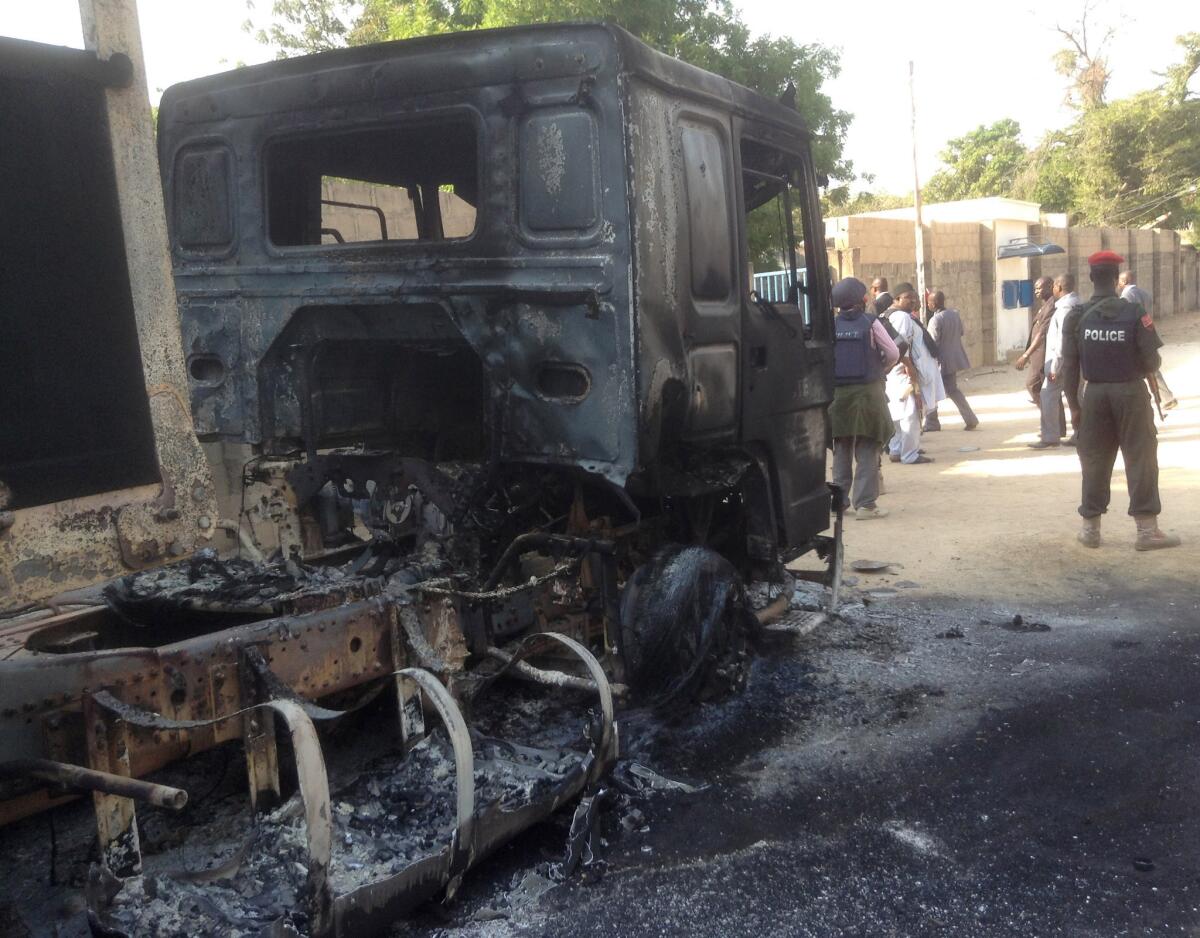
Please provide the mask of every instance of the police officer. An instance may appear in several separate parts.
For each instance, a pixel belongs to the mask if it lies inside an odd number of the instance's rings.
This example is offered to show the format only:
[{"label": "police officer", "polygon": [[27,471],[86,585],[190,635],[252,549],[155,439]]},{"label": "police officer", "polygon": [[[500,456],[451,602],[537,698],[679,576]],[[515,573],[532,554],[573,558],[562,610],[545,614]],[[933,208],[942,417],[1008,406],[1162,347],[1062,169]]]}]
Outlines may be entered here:
[{"label": "police officer", "polygon": [[1063,356],[1068,373],[1077,365],[1081,370],[1084,385],[1078,452],[1082,469],[1082,501],[1079,511],[1084,523],[1078,537],[1084,547],[1100,546],[1100,518],[1109,506],[1112,468],[1119,448],[1124,459],[1130,503],[1129,510],[1137,525],[1136,550],[1151,550],[1179,546],[1180,539],[1160,531],[1157,521],[1161,508],[1158,484],[1157,442],[1151,400],[1145,380],[1159,369],[1161,341],[1150,317],[1141,306],[1118,297],[1116,287],[1122,257],[1110,251],[1099,251],[1088,258],[1094,293],[1091,300],[1070,310],[1063,328]]},{"label": "police officer", "polygon": [[849,497],[857,521],[887,517],[887,510],[878,506],[880,452],[894,432],[884,393],[882,380],[885,373],[899,358],[899,351],[880,321],[865,310],[867,287],[858,279],[851,277],[841,281],[833,288],[832,301],[838,311],[834,324],[835,392],[829,412],[833,450],[833,483]]}]

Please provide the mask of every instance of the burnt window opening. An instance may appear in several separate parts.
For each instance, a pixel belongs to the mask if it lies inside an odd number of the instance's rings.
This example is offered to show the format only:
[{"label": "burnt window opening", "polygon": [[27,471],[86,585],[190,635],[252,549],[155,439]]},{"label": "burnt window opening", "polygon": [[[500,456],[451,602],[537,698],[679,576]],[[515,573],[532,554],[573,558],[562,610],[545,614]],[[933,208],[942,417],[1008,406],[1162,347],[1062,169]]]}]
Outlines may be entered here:
[{"label": "burnt window opening", "polygon": [[292,137],[269,144],[266,153],[268,231],[271,242],[279,247],[449,240],[469,237],[476,229],[479,182],[478,141],[475,125],[467,118],[457,117],[433,122],[414,122],[383,128]]},{"label": "burnt window opening", "polygon": [[805,203],[797,184],[796,158],[773,148],[748,139],[741,142],[742,178],[747,246],[752,269],[752,289],[763,299],[776,304],[800,305],[806,329],[812,325],[807,290],[806,240],[804,234],[807,229]]},{"label": "burnt window opening", "polygon": [[11,508],[21,509],[153,483],[159,476],[130,286],[102,89],[78,80],[54,77],[49,67],[45,79],[0,78],[0,126],[5,130],[0,152],[0,314],[0,415],[0,488],[11,488]]}]

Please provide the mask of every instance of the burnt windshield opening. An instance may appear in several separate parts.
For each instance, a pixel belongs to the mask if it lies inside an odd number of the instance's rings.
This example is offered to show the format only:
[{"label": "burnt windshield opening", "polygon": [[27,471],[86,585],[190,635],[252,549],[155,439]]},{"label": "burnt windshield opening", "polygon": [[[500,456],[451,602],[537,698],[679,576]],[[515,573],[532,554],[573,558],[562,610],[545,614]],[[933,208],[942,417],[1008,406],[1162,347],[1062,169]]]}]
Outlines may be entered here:
[{"label": "burnt windshield opening", "polygon": [[395,125],[335,133],[315,133],[274,141],[266,149],[267,210],[270,241],[278,247],[451,240],[468,237],[475,231],[478,196],[478,140],[474,124],[467,117],[457,116],[434,121],[406,122]]},{"label": "burnt windshield opening", "polygon": [[745,138],[741,142],[742,180],[749,248],[754,269],[754,290],[763,301],[800,307],[807,333],[811,328],[811,316],[807,285],[806,241],[805,236],[808,209],[798,182],[801,175],[796,157],[770,146]]}]

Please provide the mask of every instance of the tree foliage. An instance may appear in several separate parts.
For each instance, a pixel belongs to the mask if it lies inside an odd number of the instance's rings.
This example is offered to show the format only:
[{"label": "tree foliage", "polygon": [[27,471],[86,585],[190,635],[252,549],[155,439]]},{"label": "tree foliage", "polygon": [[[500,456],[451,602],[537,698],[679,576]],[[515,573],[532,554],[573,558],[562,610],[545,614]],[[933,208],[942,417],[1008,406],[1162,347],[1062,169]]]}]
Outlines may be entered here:
[{"label": "tree foliage", "polygon": [[1177,38],[1182,52],[1180,61],[1164,69],[1161,86],[1109,102],[1100,93],[1087,100],[1068,127],[1050,131],[1028,151],[1020,141],[1020,128],[1014,120],[1002,120],[951,141],[941,156],[945,164],[922,191],[929,202],[998,195],[1038,202],[1045,211],[1068,213],[1077,224],[1125,227],[1157,226],[1187,229],[1194,233],[1200,221],[1200,100],[1193,89],[1200,69],[1200,33],[1190,33]]},{"label": "tree foliage", "polygon": [[729,0],[364,0],[360,6],[343,0],[272,0],[269,26],[259,27],[247,20],[247,28],[262,42],[275,48],[280,57],[336,47],[464,30],[560,21],[604,21],[618,24],[655,48],[777,98],[791,82],[795,86],[797,108],[804,114],[815,137],[813,146],[816,169],[839,181],[853,178],[853,167],[842,155],[851,115],[834,107],[822,85],[840,72],[839,53],[820,44],[801,44],[785,38],[753,35]]},{"label": "tree foliage", "polygon": [[1066,100],[1068,104],[1085,111],[1104,105],[1111,72],[1105,51],[1115,32],[1114,28],[1099,30],[1094,22],[1097,4],[1092,0],[1086,0],[1079,20],[1070,26],[1056,25],[1056,30],[1065,41],[1065,46],[1052,57],[1057,73],[1069,79],[1070,84]]},{"label": "tree foliage", "polygon": [[272,0],[266,25],[260,27],[255,21],[256,6],[254,0],[245,0],[250,15],[243,24],[244,30],[252,34],[258,42],[273,47],[278,58],[325,51],[345,45],[350,31],[349,23],[356,7],[352,0]]},{"label": "tree foliage", "polygon": [[1020,125],[1013,119],[1002,119],[989,126],[982,125],[961,137],[951,139],[940,155],[945,167],[933,175],[923,189],[923,197],[930,203],[1008,194],[1026,158],[1025,148],[1020,139]]}]

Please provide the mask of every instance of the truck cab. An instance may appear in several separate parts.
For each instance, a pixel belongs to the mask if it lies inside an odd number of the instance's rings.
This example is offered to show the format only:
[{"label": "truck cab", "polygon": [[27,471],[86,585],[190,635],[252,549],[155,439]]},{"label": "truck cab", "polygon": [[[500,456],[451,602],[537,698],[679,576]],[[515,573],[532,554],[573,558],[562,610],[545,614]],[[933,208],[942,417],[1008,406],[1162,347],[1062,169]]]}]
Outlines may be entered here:
[{"label": "truck cab", "polygon": [[748,235],[756,212],[778,231],[778,255],[792,269],[825,270],[817,186],[804,119],[794,109],[655,51],[614,26],[569,25],[476,32],[349,49],[246,68],[168,88],[160,109],[159,148],[196,428],[201,439],[305,464],[301,502],[344,471],[352,450],[421,459],[553,468],[614,491],[645,512],[736,493],[748,522],[736,553],[746,557],[801,554],[830,523],[830,493],[825,483],[826,407],[832,396],[829,285],[825,276],[794,283],[787,303],[766,303],[753,294]]}]

